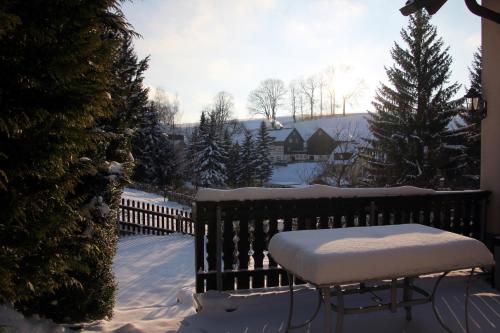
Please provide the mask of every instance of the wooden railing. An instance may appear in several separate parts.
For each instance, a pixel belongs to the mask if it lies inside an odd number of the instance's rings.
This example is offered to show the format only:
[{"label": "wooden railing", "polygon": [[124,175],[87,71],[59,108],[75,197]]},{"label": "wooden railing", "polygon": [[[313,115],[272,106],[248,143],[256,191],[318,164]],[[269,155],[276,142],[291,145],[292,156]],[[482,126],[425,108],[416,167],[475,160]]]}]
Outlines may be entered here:
[{"label": "wooden railing", "polygon": [[163,235],[175,232],[194,235],[194,224],[191,212],[184,210],[171,208],[122,198],[119,213],[119,225],[121,234],[144,234]]},{"label": "wooden railing", "polygon": [[[195,235],[196,292],[201,294],[207,290],[228,290],[272,287],[288,285],[287,275],[267,253],[267,246],[272,236],[278,232],[294,230],[335,228],[410,223],[419,223],[484,240],[486,207],[489,191],[447,191],[423,195],[385,196],[313,199],[282,200],[222,201],[197,201],[195,205],[196,230]],[[296,279],[295,284],[302,283]]]}]

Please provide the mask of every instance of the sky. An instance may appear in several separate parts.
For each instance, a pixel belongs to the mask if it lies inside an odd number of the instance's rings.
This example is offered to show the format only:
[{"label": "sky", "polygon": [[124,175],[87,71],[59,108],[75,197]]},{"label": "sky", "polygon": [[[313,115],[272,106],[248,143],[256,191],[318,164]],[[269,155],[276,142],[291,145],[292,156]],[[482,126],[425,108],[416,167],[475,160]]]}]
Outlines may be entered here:
[{"label": "sky", "polygon": [[[336,84],[338,91],[350,91],[355,83],[362,80],[364,84],[356,103],[347,105],[347,112],[365,112],[372,109],[371,102],[380,82],[387,82],[384,66],[388,67],[394,64],[389,52],[396,41],[401,45],[400,30],[407,26],[408,19],[400,14],[399,9],[405,4],[403,0],[161,0],[137,0],[123,4],[122,8],[128,20],[142,37],[134,40],[136,53],[142,58],[150,56],[150,66],[145,75],[145,82],[153,96],[156,87],[179,99],[183,122],[193,122],[199,119],[203,107],[209,105],[218,91],[227,91],[234,96],[234,117],[239,118],[250,118],[247,100],[249,94],[262,81],[269,78],[281,79],[288,85],[289,81],[320,73],[332,65],[337,69],[338,76]],[[449,0],[431,20],[438,30],[453,59],[451,81],[463,84],[468,84],[468,68],[472,62],[473,54],[480,44],[480,19],[468,11],[463,0]],[[284,108],[277,115],[286,115],[291,113]],[[465,94],[465,87],[459,92]]]}]

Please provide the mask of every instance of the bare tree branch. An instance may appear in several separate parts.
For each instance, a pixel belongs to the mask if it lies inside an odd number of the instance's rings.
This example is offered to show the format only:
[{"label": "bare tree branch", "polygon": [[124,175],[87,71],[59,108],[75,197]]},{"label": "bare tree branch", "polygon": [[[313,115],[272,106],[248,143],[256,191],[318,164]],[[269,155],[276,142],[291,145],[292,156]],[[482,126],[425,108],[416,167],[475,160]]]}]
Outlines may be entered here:
[{"label": "bare tree branch", "polygon": [[294,80],[289,83],[290,108],[294,124],[296,122],[296,118],[297,112],[301,106],[301,91],[298,82]]},{"label": "bare tree branch", "polygon": [[232,116],[233,111],[234,107],[233,96],[229,93],[225,91],[221,91],[214,97],[213,106],[211,111],[214,115],[217,127],[218,125],[221,129],[225,124],[227,124]]},{"label": "bare tree branch", "polygon": [[278,79],[268,79],[261,82],[258,88],[251,92],[248,98],[248,108],[252,114],[260,114],[271,120],[273,128],[275,126],[277,110],[282,106],[284,98],[287,92],[283,81]]},{"label": "bare tree branch", "polygon": [[311,118],[313,117],[314,113],[314,107],[316,99],[315,98],[315,92],[318,87],[318,83],[315,77],[313,76],[309,76],[309,77],[300,81],[300,84],[302,91],[306,97],[309,104],[310,110],[310,114]]}]

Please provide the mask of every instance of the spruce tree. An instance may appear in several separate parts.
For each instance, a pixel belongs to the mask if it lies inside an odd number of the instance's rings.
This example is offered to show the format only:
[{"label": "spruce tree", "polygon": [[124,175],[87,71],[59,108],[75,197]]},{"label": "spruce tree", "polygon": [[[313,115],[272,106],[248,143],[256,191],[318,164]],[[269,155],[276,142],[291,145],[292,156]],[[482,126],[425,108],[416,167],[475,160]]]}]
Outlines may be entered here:
[{"label": "spruce tree", "polygon": [[176,179],[180,175],[178,157],[175,153],[173,143],[169,138],[160,120],[160,114],[161,106],[152,101],[147,108],[145,108],[137,128],[133,141],[133,146],[134,156],[137,164],[134,177],[136,180],[150,184],[162,190],[173,184]]},{"label": "spruce tree", "polygon": [[[479,188],[480,182],[481,139],[481,127],[482,115],[478,112],[471,112],[465,109],[461,112],[461,116],[463,123],[456,131],[462,140],[464,147],[462,156],[463,156],[464,169],[461,175],[463,180],[460,185],[465,188]],[[472,65],[469,69],[469,76],[470,80],[469,87],[473,89],[478,93],[482,93],[481,74],[482,66],[481,47],[474,54]]]},{"label": "spruce tree", "polygon": [[245,138],[241,148],[241,161],[239,174],[240,176],[240,184],[243,186],[255,186],[257,182],[257,158],[255,149],[254,144],[254,140],[252,135],[250,131],[246,131]]},{"label": "spruce tree", "polygon": [[205,137],[208,133],[208,126],[205,112],[202,112],[200,118],[200,122],[197,128],[195,128],[191,136],[191,140],[189,149],[189,153],[191,161],[190,171],[191,173],[192,182],[196,187],[200,186],[200,167],[202,160],[201,152],[203,149]]},{"label": "spruce tree", "polygon": [[233,143],[228,151],[228,156],[226,164],[227,178],[227,185],[232,188],[238,187],[241,183],[241,177],[240,173],[241,169],[241,159],[240,152],[241,148],[238,142]]},{"label": "spruce tree", "polygon": [[227,158],[227,154],[224,148],[224,143],[217,129],[217,125],[216,118],[211,113],[208,125],[201,123],[198,131],[199,139],[199,144],[197,162],[197,172],[200,185],[204,187],[212,187],[219,188],[224,186],[226,182],[226,174],[225,163]]},{"label": "spruce tree", "polygon": [[[113,146],[114,132],[104,125],[118,110],[114,88],[118,83],[113,68],[122,39],[132,33],[119,8],[119,1],[95,1],[40,2],[10,1],[0,6],[0,46],[2,79],[0,85],[0,197],[3,207],[0,213],[0,302],[11,302],[24,311],[51,315],[57,320],[91,320],[111,315],[115,287],[111,271],[111,262],[116,243],[116,197],[123,183],[123,165],[118,164],[121,144]],[[43,301],[54,296],[67,306],[59,306]],[[47,309],[45,305],[51,305],[58,308]],[[72,290],[79,293],[65,293]]]},{"label": "spruce tree", "polygon": [[367,140],[370,148],[366,152],[365,156],[368,160],[369,180],[371,184],[379,186],[408,184],[427,187],[437,187],[445,169],[449,169],[451,151],[447,147],[447,126],[457,111],[458,102],[451,100],[460,86],[455,83],[449,84],[450,70],[452,60],[442,40],[438,35],[436,29],[430,22],[430,16],[420,11],[410,17],[408,27],[401,32],[405,47],[395,44],[391,53],[395,63],[391,68],[386,68],[389,84],[382,83],[377,90],[373,106],[376,112],[371,112],[368,121],[373,137]]},{"label": "spruce tree", "polygon": [[270,146],[272,140],[267,129],[266,125],[264,121],[262,121],[259,130],[257,140],[257,148],[256,152],[257,160],[256,173],[258,182],[261,186],[270,179],[273,171],[272,168],[272,164],[270,156]]}]

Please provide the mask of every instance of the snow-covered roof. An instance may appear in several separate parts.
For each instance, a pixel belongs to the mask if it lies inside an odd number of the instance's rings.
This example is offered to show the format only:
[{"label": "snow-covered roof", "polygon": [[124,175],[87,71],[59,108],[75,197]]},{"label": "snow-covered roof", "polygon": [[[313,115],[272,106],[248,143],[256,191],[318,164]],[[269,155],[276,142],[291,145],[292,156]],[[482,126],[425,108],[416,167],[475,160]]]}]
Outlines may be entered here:
[{"label": "snow-covered roof", "polygon": [[273,138],[275,142],[281,142],[286,140],[286,139],[290,134],[293,130],[294,129],[288,128],[282,128],[284,129],[269,131],[269,135]]},{"label": "snow-covered roof", "polygon": [[285,140],[295,128],[304,140],[306,141],[320,128],[335,140],[349,141],[354,140],[359,141],[358,139],[372,136],[366,119],[367,113],[360,114],[348,114],[345,116],[337,116],[317,118],[310,120],[294,122],[290,120],[284,123],[286,127],[278,130],[274,130],[269,132],[276,142],[281,142]]},{"label": "snow-covered roof", "polygon": [[348,114],[345,116],[340,116],[324,117],[295,123],[295,127],[306,141],[320,128],[322,129],[335,140],[352,140],[358,138],[369,137],[371,135],[366,118],[367,114],[365,112],[360,114]]},{"label": "snow-covered roof", "polygon": [[341,197],[339,198],[355,197],[390,196],[413,195],[429,195],[435,193],[436,191],[429,189],[407,186],[387,188],[340,188],[323,185],[313,185],[300,188],[258,188],[254,187],[240,188],[232,190],[221,190],[205,188],[199,189],[196,195],[196,201],[212,201],[216,202],[223,201],[267,200],[274,200],[307,199],[328,198]]}]

